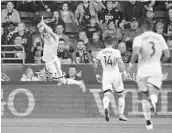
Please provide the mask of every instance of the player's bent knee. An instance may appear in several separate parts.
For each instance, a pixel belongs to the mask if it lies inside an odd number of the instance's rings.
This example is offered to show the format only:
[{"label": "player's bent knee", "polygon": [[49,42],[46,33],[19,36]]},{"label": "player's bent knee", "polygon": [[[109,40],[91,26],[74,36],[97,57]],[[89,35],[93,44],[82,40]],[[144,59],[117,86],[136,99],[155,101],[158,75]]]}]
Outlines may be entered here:
[{"label": "player's bent knee", "polygon": [[108,96],[112,94],[112,90],[110,89],[103,91],[104,96]]},{"label": "player's bent knee", "polygon": [[125,98],[124,91],[123,89],[122,91],[118,92],[116,92],[118,96],[119,97],[123,98],[124,96]]}]

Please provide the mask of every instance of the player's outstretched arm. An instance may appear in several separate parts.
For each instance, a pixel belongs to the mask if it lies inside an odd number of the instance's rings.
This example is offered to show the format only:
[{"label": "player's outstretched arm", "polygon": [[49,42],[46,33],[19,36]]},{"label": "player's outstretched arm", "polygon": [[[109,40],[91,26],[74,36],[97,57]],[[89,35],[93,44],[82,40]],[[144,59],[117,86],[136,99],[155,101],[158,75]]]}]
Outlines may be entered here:
[{"label": "player's outstretched arm", "polygon": [[117,58],[118,65],[120,70],[122,73],[122,75],[123,73],[125,77],[128,77],[125,67],[125,65],[121,58]]},{"label": "player's outstretched arm", "polygon": [[58,42],[59,40],[58,36],[56,35],[50,27],[43,22],[42,25],[45,29],[47,32],[48,33]]},{"label": "player's outstretched arm", "polygon": [[137,46],[133,48],[133,50],[131,58],[128,69],[129,72],[133,66],[133,65],[137,60],[139,55],[140,49],[141,48]]}]

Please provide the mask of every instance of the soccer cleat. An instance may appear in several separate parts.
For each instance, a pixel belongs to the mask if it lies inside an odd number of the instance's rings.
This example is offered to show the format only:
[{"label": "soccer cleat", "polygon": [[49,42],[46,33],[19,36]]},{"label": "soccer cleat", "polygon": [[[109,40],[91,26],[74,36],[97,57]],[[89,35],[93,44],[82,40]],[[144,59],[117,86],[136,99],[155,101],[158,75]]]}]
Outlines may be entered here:
[{"label": "soccer cleat", "polygon": [[146,122],[146,126],[147,130],[153,130],[153,125],[152,121],[148,120]]},{"label": "soccer cleat", "polygon": [[127,121],[127,119],[124,115],[120,115],[119,117],[119,121]]},{"label": "soccer cleat", "polygon": [[107,109],[105,109],[105,119],[108,123],[109,121],[109,110]]},{"label": "soccer cleat", "polygon": [[85,85],[83,81],[82,82],[81,80],[79,85],[83,92],[87,91],[86,90],[86,89]]}]

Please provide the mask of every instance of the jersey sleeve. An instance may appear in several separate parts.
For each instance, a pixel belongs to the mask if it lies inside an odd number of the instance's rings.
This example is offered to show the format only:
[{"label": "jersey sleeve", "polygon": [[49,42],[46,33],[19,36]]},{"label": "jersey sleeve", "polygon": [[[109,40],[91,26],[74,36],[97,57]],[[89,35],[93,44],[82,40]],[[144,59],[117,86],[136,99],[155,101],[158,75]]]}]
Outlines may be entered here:
[{"label": "jersey sleeve", "polygon": [[161,42],[162,46],[162,49],[163,51],[168,49],[167,43],[166,42],[164,38],[162,37],[164,36],[161,36],[161,40],[162,44]]},{"label": "jersey sleeve", "polygon": [[133,49],[136,47],[141,47],[141,38],[139,37],[135,37],[133,41],[133,47],[132,45]]},{"label": "jersey sleeve", "polygon": [[101,60],[101,52],[98,52],[97,57],[96,55],[96,60],[102,61]]}]

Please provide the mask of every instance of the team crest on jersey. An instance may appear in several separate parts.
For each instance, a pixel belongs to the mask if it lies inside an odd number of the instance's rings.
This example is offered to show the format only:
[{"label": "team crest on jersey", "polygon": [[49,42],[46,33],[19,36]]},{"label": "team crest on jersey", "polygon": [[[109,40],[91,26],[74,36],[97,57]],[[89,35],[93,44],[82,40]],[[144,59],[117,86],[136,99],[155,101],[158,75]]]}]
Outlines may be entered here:
[{"label": "team crest on jersey", "polygon": [[9,77],[5,74],[3,73],[1,73],[1,81],[11,81]]}]

